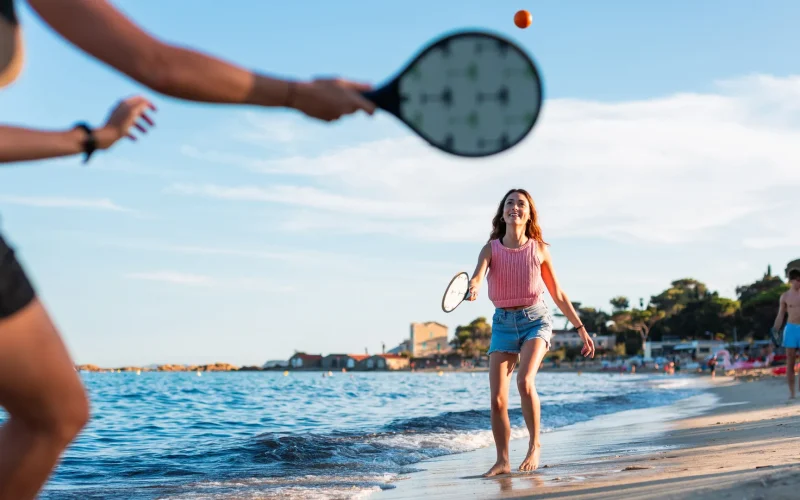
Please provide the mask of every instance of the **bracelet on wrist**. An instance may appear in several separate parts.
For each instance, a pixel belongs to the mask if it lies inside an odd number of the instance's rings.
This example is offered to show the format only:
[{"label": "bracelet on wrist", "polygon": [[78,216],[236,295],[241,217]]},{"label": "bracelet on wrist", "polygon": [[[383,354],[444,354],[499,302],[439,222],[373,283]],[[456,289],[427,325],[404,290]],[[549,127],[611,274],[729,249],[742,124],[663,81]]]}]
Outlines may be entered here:
[{"label": "bracelet on wrist", "polygon": [[97,140],[93,130],[85,122],[80,122],[75,125],[75,128],[82,129],[86,134],[86,138],[82,144],[82,149],[85,154],[83,164],[87,163],[94,152],[97,148]]}]

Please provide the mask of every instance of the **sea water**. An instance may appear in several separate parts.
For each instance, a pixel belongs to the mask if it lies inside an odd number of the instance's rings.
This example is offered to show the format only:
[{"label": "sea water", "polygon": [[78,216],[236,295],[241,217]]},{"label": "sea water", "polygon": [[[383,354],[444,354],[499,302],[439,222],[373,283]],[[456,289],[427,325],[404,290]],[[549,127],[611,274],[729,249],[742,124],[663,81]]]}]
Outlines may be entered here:
[{"label": "sea water", "polygon": [[[163,373],[129,373],[82,373],[91,400],[92,420],[67,451],[42,495],[42,499],[114,499],[363,498],[383,488],[393,488],[392,481],[425,459],[491,446],[488,373],[334,373],[329,377],[320,372],[255,372]],[[698,393],[691,384],[683,384],[680,378],[650,375],[542,372],[537,377],[544,432],[622,410],[666,405]],[[515,383],[510,388],[510,415],[514,438],[527,436]],[[483,463],[473,473],[483,473]]]}]

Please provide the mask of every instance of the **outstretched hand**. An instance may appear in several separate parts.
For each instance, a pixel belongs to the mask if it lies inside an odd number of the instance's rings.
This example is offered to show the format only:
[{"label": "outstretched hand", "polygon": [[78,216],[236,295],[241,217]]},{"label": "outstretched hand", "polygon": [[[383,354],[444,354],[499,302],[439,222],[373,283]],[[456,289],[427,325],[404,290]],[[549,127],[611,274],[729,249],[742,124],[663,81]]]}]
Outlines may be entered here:
[{"label": "outstretched hand", "polygon": [[111,112],[104,126],[98,132],[98,146],[102,149],[107,149],[124,136],[134,141],[137,139],[130,129],[134,127],[143,134],[147,133],[147,126],[153,127],[155,122],[148,116],[147,111],[156,111],[155,107],[150,101],[143,97],[139,96],[135,96],[120,101]]}]

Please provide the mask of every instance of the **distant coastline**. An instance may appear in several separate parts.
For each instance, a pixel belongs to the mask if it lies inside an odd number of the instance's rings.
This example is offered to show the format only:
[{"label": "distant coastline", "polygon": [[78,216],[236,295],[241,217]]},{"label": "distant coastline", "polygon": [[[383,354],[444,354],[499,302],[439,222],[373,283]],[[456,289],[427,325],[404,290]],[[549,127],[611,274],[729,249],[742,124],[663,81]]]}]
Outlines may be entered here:
[{"label": "distant coastline", "polygon": [[128,372],[207,372],[213,371],[218,372],[247,371],[275,371],[276,369],[253,366],[238,366],[226,363],[212,363],[214,364],[194,365],[181,365],[175,364],[153,365],[144,367],[134,366],[126,366],[114,368],[106,368],[91,364],[76,365],[75,370],[81,372],[115,373]]},{"label": "distant coastline", "polygon": [[[461,367],[451,365],[400,369],[401,370],[370,370],[346,369],[330,370],[318,367],[308,368],[275,367],[239,366],[227,363],[215,363],[199,365],[181,365],[175,364],[153,365],[143,367],[133,366],[128,366],[113,368],[106,368],[91,364],[75,365],[77,372],[98,373],[160,372],[165,373],[210,372],[276,372],[299,373],[309,372],[336,373],[358,373],[369,372],[390,373],[395,372],[449,373],[472,372],[479,373],[488,371],[488,367],[479,366],[471,367],[467,366]],[[559,366],[554,366],[546,363],[542,365],[540,372],[587,373],[631,373],[630,371],[613,368],[605,368],[598,362],[590,362],[575,364],[565,363]],[[767,374],[773,368],[753,368],[745,370],[731,370],[727,371],[719,370],[720,374],[734,375],[751,374]],[[633,373],[664,373],[664,369],[657,369],[651,366],[637,368]],[[710,376],[701,370],[684,370],[677,374]]]}]

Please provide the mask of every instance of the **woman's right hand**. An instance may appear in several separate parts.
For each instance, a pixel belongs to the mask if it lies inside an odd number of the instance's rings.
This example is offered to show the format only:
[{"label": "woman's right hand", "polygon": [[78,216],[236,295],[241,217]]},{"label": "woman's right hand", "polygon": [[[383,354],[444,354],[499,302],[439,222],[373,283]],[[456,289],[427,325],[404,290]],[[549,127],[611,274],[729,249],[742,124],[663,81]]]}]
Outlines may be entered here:
[{"label": "woman's right hand", "polygon": [[107,149],[120,139],[126,137],[135,141],[136,137],[131,133],[130,128],[135,127],[142,133],[148,132],[144,125],[154,126],[153,120],[147,115],[146,111],[156,111],[155,106],[148,100],[140,96],[134,96],[119,102],[111,112],[104,126],[95,131],[98,149]]},{"label": "woman's right hand", "polygon": [[360,94],[371,89],[370,85],[338,79],[317,79],[310,82],[300,82],[294,83],[294,89],[288,99],[288,105],[302,112],[310,117],[330,122],[340,118],[344,115],[353,113],[361,109],[372,116],[376,108],[375,104]]},{"label": "woman's right hand", "polygon": [[478,291],[480,287],[480,282],[477,278],[473,278],[469,283],[469,293],[466,300],[473,301],[477,299]]}]

